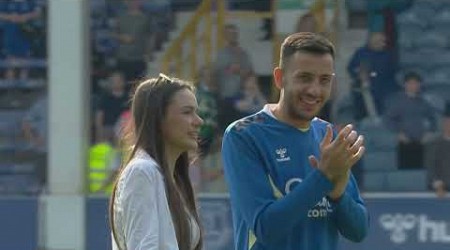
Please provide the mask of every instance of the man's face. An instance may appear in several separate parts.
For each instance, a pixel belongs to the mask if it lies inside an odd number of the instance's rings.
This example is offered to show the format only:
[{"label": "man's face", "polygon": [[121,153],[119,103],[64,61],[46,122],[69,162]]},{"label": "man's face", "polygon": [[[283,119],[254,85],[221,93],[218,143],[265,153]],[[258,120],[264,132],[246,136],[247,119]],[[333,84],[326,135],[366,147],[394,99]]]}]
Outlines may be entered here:
[{"label": "man's face", "polygon": [[410,79],[405,82],[405,90],[408,95],[416,96],[420,91],[420,81],[419,81],[416,79]]},{"label": "man's face", "polygon": [[315,54],[304,52],[297,52],[288,59],[282,74],[282,90],[284,94],[281,100],[286,108],[286,112],[290,119],[298,123],[308,122],[317,115],[330,97],[332,82],[334,75],[333,57],[329,54]]},{"label": "man's face", "polygon": [[379,51],[384,50],[386,46],[386,37],[383,33],[379,32],[375,32],[377,33],[372,33],[370,36],[369,45],[372,50]]},{"label": "man's face", "polygon": [[225,30],[225,38],[228,42],[229,44],[233,45],[237,45],[238,43],[239,36],[238,31],[235,27],[227,27]]}]

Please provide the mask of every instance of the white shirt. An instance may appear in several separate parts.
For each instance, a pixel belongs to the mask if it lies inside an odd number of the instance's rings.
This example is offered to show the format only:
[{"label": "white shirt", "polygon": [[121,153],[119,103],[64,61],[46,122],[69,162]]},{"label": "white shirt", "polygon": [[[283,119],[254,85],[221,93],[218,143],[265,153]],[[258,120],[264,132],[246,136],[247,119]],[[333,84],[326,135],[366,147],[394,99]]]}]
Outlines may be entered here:
[{"label": "white shirt", "polygon": [[[165,190],[164,178],[158,169],[158,164],[144,151],[140,150],[130,162],[120,177],[116,191],[116,195],[114,205],[114,223],[116,235],[118,242],[112,237],[113,250],[118,250],[117,244],[121,250],[178,250],[176,235],[169,207]],[[197,223],[191,223],[193,231],[192,238],[192,242],[198,242],[200,235]]]}]

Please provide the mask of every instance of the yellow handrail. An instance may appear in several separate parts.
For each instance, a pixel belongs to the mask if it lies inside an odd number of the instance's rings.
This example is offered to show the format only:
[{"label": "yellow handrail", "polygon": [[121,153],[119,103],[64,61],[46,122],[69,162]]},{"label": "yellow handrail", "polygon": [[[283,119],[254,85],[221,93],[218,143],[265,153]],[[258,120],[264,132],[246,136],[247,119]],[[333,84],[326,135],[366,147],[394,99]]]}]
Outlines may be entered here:
[{"label": "yellow handrail", "polygon": [[[197,54],[202,44],[204,47],[204,56],[202,64],[209,65],[212,61],[213,48],[212,41],[213,29],[216,28],[216,50],[223,46],[223,31],[225,23],[226,10],[225,5],[225,0],[203,0],[191,18],[184,27],[178,37],[174,39],[165,52],[162,58],[162,72],[170,72],[174,69],[176,76],[194,79],[197,74],[199,65]],[[185,76],[184,67],[185,60],[183,57],[183,48],[187,45],[189,45],[189,52],[187,57],[189,68],[189,76]],[[212,12],[212,7],[216,7],[216,26],[213,25]],[[203,20],[204,22],[204,30],[199,39],[197,33],[200,29]],[[212,6],[214,2],[216,6]]]}]

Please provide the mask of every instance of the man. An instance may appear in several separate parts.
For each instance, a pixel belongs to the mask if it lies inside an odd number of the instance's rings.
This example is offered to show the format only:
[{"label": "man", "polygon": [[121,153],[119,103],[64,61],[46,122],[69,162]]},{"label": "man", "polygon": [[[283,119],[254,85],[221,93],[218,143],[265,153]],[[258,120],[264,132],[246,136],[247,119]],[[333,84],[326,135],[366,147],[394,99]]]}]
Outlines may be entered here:
[{"label": "man", "polygon": [[352,124],[345,126],[333,140],[333,132],[330,124],[315,117],[326,102],[330,95],[334,73],[334,46],[322,36],[311,33],[297,33],[286,38],[281,47],[280,65],[274,69],[273,75],[276,87],[281,90],[278,103],[266,105],[262,111],[232,123],[224,134],[222,150],[225,176],[229,185],[235,236],[235,249],[306,250],[331,250],[337,248],[339,234],[355,242],[363,240],[368,230],[368,213],[360,196],[356,181],[351,173],[351,168],[364,154],[363,137],[353,130]]},{"label": "man", "polygon": [[120,45],[117,51],[118,62],[118,66],[121,71],[123,71],[126,81],[136,81],[145,76],[146,68],[146,61],[150,60],[153,51],[155,40],[154,31],[152,28],[153,19],[145,14],[141,8],[142,1],[136,0],[124,1],[127,7],[125,12],[118,17],[117,26],[117,34],[116,36]]},{"label": "man", "polygon": [[242,85],[242,79],[243,79],[252,72],[252,64],[249,55],[239,44],[239,35],[238,28],[232,24],[227,24],[225,28],[224,38],[226,39],[226,45],[218,52],[216,61],[214,64],[214,73],[213,77],[217,81],[219,93],[218,100],[218,117],[219,129],[223,132],[228,125],[233,121],[238,118],[239,114],[234,108],[233,102],[240,96]]},{"label": "man", "polygon": [[368,83],[371,95],[372,95],[376,112],[379,116],[383,114],[386,106],[385,102],[389,96],[399,91],[400,87],[396,82],[395,77],[397,69],[397,66],[393,52],[386,48],[386,38],[384,34],[380,32],[369,33],[369,39],[367,45],[364,46],[355,51],[348,65],[347,70],[353,81],[352,91],[353,91],[354,106],[357,108],[355,114],[355,119],[359,121],[367,116],[366,105],[360,90],[365,87],[365,83]]},{"label": "man", "polygon": [[401,169],[413,169],[424,168],[424,147],[425,143],[429,142],[433,135],[431,131],[436,131],[436,113],[432,106],[424,99],[421,93],[421,76],[414,72],[410,72],[405,75],[404,80],[404,91],[397,94],[390,100],[385,116],[385,122],[387,126],[397,134],[399,143],[397,148],[398,160],[398,167]]}]

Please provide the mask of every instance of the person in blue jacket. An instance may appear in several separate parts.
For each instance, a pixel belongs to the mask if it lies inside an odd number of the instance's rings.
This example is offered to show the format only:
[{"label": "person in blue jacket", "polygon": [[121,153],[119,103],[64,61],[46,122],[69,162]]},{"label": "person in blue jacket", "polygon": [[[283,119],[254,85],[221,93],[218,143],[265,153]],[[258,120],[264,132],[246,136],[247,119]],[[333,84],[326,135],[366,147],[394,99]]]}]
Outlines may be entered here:
[{"label": "person in blue jacket", "polygon": [[368,212],[361,197],[355,180],[350,170],[365,152],[363,136],[356,132],[351,124],[346,125],[339,133],[334,133],[331,124],[316,117],[330,96],[332,80],[334,76],[334,46],[325,38],[315,33],[295,33],[286,38],[281,46],[280,64],[273,71],[275,85],[281,91],[278,103],[266,105],[261,111],[233,122],[225,131],[222,148],[225,177],[230,191],[235,243],[235,249],[240,250],[248,249],[255,250],[269,249],[274,250],[331,250],[336,249],[340,235],[354,242],[361,242],[367,234],[369,225]]}]

